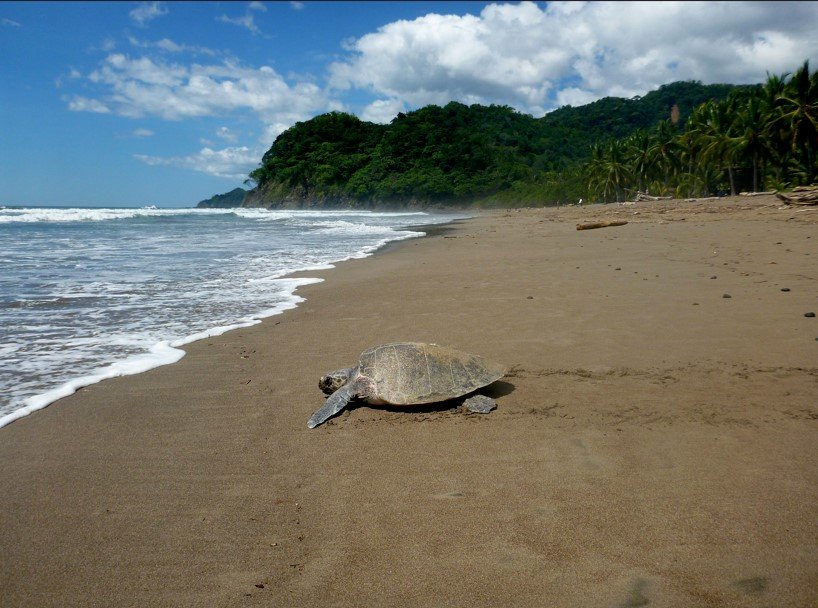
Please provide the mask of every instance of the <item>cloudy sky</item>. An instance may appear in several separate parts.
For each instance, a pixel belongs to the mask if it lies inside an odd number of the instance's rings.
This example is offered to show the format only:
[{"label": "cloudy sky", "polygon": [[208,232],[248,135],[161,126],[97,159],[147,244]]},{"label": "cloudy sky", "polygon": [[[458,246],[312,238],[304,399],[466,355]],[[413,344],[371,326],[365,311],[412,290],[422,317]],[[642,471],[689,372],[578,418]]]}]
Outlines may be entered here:
[{"label": "cloudy sky", "polygon": [[581,105],[608,95],[632,97],[677,80],[736,83],[760,83],[767,73],[793,72],[807,58],[818,69],[818,2],[541,2],[503,3],[464,2],[293,2],[222,2],[0,3],[0,205],[132,205],[189,206],[204,198],[240,186],[279,133],[296,122],[332,110],[348,111],[370,121],[388,122],[400,111],[456,100],[468,103],[501,103],[538,117],[564,104]]}]

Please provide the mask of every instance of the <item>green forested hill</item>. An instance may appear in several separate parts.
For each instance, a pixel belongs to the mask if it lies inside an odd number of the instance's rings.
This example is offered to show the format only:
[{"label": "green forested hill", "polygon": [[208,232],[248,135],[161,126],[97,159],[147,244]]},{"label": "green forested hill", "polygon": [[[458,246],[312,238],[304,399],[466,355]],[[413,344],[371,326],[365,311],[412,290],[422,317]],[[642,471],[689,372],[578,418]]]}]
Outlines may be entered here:
[{"label": "green forested hill", "polygon": [[581,107],[564,107],[538,119],[503,106],[468,106],[454,102],[442,107],[432,105],[397,116],[388,126],[364,122],[352,115],[334,112],[298,123],[280,135],[262,159],[261,165],[249,175],[258,186],[246,197],[244,205],[283,206],[371,206],[389,204],[438,205],[544,203],[577,200],[585,189],[579,166],[590,159],[590,145],[626,136],[638,129],[652,129],[659,121],[671,118],[672,107],[677,106],[681,125],[696,106],[710,99],[721,100],[738,87],[730,85],[703,85],[697,82],[677,82],[633,99],[605,98]]},{"label": "green forested hill", "polygon": [[241,188],[235,188],[229,192],[215,195],[211,198],[200,201],[197,205],[198,208],[227,208],[240,207],[247,193],[247,191]]}]

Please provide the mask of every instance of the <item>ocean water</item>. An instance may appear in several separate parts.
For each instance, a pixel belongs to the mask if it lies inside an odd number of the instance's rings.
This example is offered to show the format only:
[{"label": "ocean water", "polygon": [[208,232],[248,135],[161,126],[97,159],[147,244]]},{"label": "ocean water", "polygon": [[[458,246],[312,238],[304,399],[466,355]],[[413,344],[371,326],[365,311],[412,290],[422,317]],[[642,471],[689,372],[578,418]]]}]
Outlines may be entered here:
[{"label": "ocean water", "polygon": [[449,222],[457,216],[418,212],[300,211],[253,209],[220,209],[26,208],[0,207],[0,427],[83,387],[109,377],[137,373],[179,360],[184,354],[180,345],[252,324],[296,306],[302,299],[293,292],[298,287],[321,279],[286,278],[291,272],[332,268],[334,262],[367,256],[390,241],[424,236],[411,226]]}]

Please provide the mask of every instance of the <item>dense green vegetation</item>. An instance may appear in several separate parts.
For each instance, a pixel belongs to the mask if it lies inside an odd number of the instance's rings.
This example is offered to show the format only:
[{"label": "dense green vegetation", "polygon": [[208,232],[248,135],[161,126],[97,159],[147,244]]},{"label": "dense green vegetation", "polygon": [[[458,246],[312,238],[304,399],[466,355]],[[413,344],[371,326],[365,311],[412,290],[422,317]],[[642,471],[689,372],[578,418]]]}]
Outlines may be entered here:
[{"label": "dense green vegetation", "polygon": [[682,129],[664,119],[651,131],[638,130],[623,138],[592,144],[591,149],[592,159],[583,167],[591,200],[609,201],[620,200],[636,191],[648,190],[652,193],[689,197],[720,193],[736,194],[740,190],[784,190],[797,185],[812,184],[817,174],[816,153],[818,146],[818,72],[811,74],[807,61],[793,74],[769,75],[765,83],[757,87],[734,90],[722,100],[711,100],[696,107]]},{"label": "dense green vegetation", "polygon": [[606,98],[581,107],[563,107],[537,120],[505,106],[468,106],[454,102],[398,115],[389,125],[370,124],[346,113],[332,112],[298,123],[280,135],[249,178],[258,185],[244,204],[369,206],[378,204],[499,205],[537,205],[586,200],[617,200],[631,190],[694,193],[714,192],[732,177],[734,183],[753,165],[757,184],[804,183],[815,173],[816,78],[806,65],[793,76],[769,77],[767,84],[754,86],[706,85],[696,82],[678,82],[634,99]]}]

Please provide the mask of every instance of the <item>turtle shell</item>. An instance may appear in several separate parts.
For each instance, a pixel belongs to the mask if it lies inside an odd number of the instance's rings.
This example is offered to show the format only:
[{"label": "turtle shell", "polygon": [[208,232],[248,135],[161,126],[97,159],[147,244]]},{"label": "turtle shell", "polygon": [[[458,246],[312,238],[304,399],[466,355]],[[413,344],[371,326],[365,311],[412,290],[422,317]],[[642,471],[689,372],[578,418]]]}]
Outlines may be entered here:
[{"label": "turtle shell", "polygon": [[376,389],[375,399],[390,404],[400,405],[421,404],[447,400],[464,395],[494,382],[504,375],[505,371],[500,365],[489,362],[477,356],[434,344],[412,343],[394,343],[374,347],[363,352],[360,357],[359,368],[361,374],[375,381]]}]

